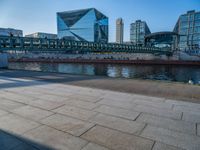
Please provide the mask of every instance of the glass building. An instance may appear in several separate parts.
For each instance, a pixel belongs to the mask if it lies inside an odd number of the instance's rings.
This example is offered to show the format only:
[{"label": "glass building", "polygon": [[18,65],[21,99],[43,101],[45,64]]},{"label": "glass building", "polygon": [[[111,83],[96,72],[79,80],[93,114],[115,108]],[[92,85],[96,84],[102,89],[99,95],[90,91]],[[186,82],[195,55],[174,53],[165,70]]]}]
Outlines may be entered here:
[{"label": "glass building", "polygon": [[76,10],[72,11],[60,12],[57,13],[57,26],[58,38],[74,39],[78,41],[82,41],[99,42],[108,42],[108,17],[103,14],[94,8],[90,8],[88,9]]},{"label": "glass building", "polygon": [[174,31],[175,32],[179,34],[179,41],[178,48],[183,51],[192,50],[190,51],[195,50],[200,48],[200,12],[195,12],[193,9],[192,11],[188,11],[187,13],[180,16],[175,26]]},{"label": "glass building", "polygon": [[177,43],[178,37],[177,33],[173,32],[166,31],[164,32],[158,32],[150,34],[146,36],[145,37],[145,45],[149,47],[167,48],[167,49],[171,50],[175,50],[177,46]]},{"label": "glass building", "polygon": [[142,46],[145,44],[145,37],[146,35],[151,33],[149,28],[145,21],[137,20],[135,22],[131,24],[130,29],[130,40],[132,44]]},{"label": "glass building", "polygon": [[122,18],[118,18],[116,21],[116,43],[122,44],[123,42],[124,27],[123,19]]}]

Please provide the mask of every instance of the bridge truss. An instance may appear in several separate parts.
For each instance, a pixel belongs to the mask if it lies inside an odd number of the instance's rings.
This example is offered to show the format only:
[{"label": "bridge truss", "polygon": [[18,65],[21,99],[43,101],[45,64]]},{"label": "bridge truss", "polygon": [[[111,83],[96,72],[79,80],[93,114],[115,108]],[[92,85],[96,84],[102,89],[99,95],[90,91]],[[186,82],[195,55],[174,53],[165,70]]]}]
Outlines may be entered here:
[{"label": "bridge truss", "polygon": [[82,53],[116,53],[120,52],[129,53],[148,53],[158,55],[165,55],[169,56],[172,55],[172,51],[168,49],[164,49],[152,47],[143,47],[125,44],[107,43],[99,43],[80,41],[71,41],[63,39],[54,39],[38,38],[20,37],[0,36],[0,51],[5,51],[3,52],[10,51],[31,52],[40,52],[38,53],[54,52],[75,53],[73,52]]}]

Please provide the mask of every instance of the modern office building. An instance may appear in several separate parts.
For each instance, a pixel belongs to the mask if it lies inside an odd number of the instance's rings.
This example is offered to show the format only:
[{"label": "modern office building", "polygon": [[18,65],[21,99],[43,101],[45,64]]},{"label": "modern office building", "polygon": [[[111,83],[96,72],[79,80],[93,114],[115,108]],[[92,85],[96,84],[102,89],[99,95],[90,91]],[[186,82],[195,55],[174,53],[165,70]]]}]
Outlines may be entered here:
[{"label": "modern office building", "polygon": [[101,42],[108,42],[108,17],[103,14],[94,8],[90,8],[88,9],[76,10],[72,11],[60,12],[57,13],[57,24],[58,38],[69,38],[70,36],[70,40],[74,36],[75,40],[82,41]]},{"label": "modern office building", "polygon": [[175,50],[177,46],[178,37],[177,33],[173,32],[166,31],[164,32],[158,32],[146,35],[145,38],[145,46],[152,47],[164,48],[168,48],[170,50]]},{"label": "modern office building", "polygon": [[0,36],[17,36],[22,37],[23,35],[23,31],[21,30],[9,28],[0,28]]},{"label": "modern office building", "polygon": [[145,43],[145,37],[146,35],[151,33],[149,28],[146,22],[145,21],[137,20],[135,22],[131,24],[130,29],[130,41],[135,45],[143,46]]},{"label": "modern office building", "polygon": [[39,38],[43,38],[52,39],[56,39],[57,38],[57,34],[45,33],[40,32],[36,32],[36,33],[25,35],[25,37]]},{"label": "modern office building", "polygon": [[122,18],[118,18],[116,21],[116,43],[122,44],[123,42],[124,27],[123,19]]},{"label": "modern office building", "polygon": [[179,34],[179,41],[178,48],[183,51],[194,50],[199,49],[200,47],[200,12],[196,12],[193,10],[191,11],[189,11],[185,14],[180,15],[180,16],[175,26],[174,31],[175,32]]}]

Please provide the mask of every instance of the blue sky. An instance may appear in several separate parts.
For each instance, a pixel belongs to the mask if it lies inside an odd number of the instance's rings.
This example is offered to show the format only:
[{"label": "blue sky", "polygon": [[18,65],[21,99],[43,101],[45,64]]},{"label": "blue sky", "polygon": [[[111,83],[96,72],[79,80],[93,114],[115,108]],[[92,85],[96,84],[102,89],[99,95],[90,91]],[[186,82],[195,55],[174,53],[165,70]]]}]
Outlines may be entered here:
[{"label": "blue sky", "polygon": [[25,34],[36,32],[42,32],[57,33],[56,20],[56,12],[77,9],[88,8],[95,7],[109,17],[109,37],[110,41],[115,41],[115,22],[118,17],[122,17],[124,19],[125,27],[125,36],[124,34],[125,41],[129,41],[129,37],[130,23],[138,19],[145,20],[150,28],[151,32],[166,31],[172,30],[180,14],[182,14],[189,10],[193,9],[200,12],[200,0],[0,0],[0,27],[6,27],[22,29]]}]

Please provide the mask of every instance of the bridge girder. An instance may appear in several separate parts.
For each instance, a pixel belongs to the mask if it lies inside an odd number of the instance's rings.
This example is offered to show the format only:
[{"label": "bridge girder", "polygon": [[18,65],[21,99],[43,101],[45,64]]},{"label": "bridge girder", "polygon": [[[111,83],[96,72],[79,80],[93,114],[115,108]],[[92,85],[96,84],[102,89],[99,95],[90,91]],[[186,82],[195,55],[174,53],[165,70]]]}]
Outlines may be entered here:
[{"label": "bridge girder", "polygon": [[124,44],[104,43],[99,43],[80,41],[72,41],[61,39],[56,39],[36,38],[22,37],[18,37],[0,36],[0,51],[17,51],[42,52],[67,52],[74,51],[91,53],[100,52],[115,52],[136,53],[147,53],[165,55],[172,55],[172,52],[166,49],[157,48],[153,47],[143,47],[131,45]]}]

